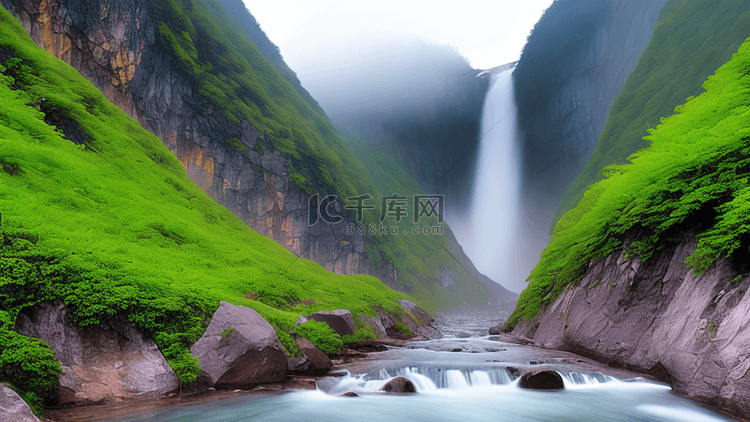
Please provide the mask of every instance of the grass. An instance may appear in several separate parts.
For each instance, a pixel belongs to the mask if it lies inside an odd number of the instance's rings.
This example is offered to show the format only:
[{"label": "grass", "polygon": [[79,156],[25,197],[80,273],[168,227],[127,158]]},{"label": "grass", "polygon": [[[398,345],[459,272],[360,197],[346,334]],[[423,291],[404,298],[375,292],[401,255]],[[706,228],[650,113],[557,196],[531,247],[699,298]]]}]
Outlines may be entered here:
[{"label": "grass", "polygon": [[645,138],[651,145],[629,157],[631,164],[611,166],[607,168],[605,179],[593,185],[586,193],[580,203],[559,221],[551,240],[529,278],[530,284],[521,295],[517,308],[505,327],[509,329],[522,320],[532,320],[544,304],[552,302],[568,285],[576,285],[586,273],[590,263],[613,253],[624,250],[627,256],[640,256],[644,261],[666,246],[677,241],[685,229],[700,229],[697,248],[686,261],[698,274],[704,272],[721,257],[728,257],[742,262],[750,253],[748,240],[750,233],[750,91],[750,40],[743,44],[732,58],[704,83],[705,92],[676,108],[676,114],[666,119]]}]

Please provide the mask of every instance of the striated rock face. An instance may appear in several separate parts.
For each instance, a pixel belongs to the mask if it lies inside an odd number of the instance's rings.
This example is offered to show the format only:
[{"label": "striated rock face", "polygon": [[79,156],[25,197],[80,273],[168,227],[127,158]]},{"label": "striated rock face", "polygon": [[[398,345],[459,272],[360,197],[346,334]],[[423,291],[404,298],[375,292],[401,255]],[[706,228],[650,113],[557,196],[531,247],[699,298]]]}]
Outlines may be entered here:
[{"label": "striated rock face", "polygon": [[511,335],[530,338],[542,346],[568,350],[611,364],[649,373],[671,384],[676,393],[707,403],[719,406],[737,415],[750,415],[750,325],[747,317],[750,313],[750,276],[736,276],[740,272],[730,260],[723,259],[702,275],[696,275],[683,263],[696,247],[694,237],[662,251],[643,264],[638,258],[625,258],[623,254],[613,255],[591,265],[586,275],[578,286],[570,286],[533,320],[519,324]]},{"label": "striated rock face", "polygon": [[178,389],[178,379],[152,340],[144,337],[131,323],[119,315],[96,326],[78,327],[67,319],[67,309],[61,304],[41,303],[33,307],[24,309],[19,315],[16,324],[16,331],[22,335],[39,338],[48,342],[63,370],[60,380],[60,402],[65,403],[90,404],[106,402],[135,397],[146,398],[156,397]]},{"label": "striated rock face", "polygon": [[251,389],[258,385],[284,381],[288,365],[286,355],[273,327],[253,309],[221,302],[204,334],[190,349],[192,355],[200,359],[201,370],[210,376],[213,386],[218,389],[232,389],[236,388]]},{"label": "striated rock face", "polygon": [[33,413],[31,409],[28,405],[15,391],[3,384],[0,384],[0,413],[4,422],[39,422],[39,420]]},{"label": "striated rock face", "polygon": [[[267,144],[265,137],[248,121],[234,123],[204,110],[193,83],[174,66],[171,58],[159,41],[158,14],[152,1],[142,0],[124,2],[112,0],[0,0],[0,4],[19,18],[35,42],[57,57],[69,63],[96,86],[114,103],[161,139],[181,162],[191,179],[216,201],[224,206],[259,233],[270,237],[298,256],[313,260],[335,273],[374,275],[390,286],[397,287],[395,269],[387,261],[376,270],[372,267],[365,252],[363,234],[346,234],[349,220],[333,225],[308,225],[308,194],[289,183],[289,161],[276,151],[255,152],[256,143]],[[227,143],[226,139],[237,139],[248,149],[245,155]],[[330,209],[341,215],[345,206],[338,200]]]}]

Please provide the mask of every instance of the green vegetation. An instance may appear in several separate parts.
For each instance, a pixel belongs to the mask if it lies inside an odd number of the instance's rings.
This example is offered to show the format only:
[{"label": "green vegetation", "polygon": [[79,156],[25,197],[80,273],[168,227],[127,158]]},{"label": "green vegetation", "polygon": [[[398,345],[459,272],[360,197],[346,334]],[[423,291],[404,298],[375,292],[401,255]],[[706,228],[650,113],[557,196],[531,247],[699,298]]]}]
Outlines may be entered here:
[{"label": "green vegetation", "polygon": [[[345,308],[355,314],[374,316],[378,308],[398,315],[404,312],[397,300],[410,296],[392,291],[374,277],[334,275],[313,262],[298,258],[270,239],[257,234],[192,184],[178,160],[153,136],[111,103],[74,69],[38,48],[8,11],[0,10],[0,181],[0,380],[11,380],[22,392],[43,395],[56,385],[60,369],[46,343],[16,334],[13,329],[19,311],[42,301],[64,302],[73,322],[81,326],[93,325],[120,313],[153,338],[183,383],[196,380],[199,371],[196,359],[189,355],[189,348],[201,335],[220,300],[253,308],[275,326],[287,348],[293,335],[320,335],[321,329],[295,329],[294,322],[304,312]],[[47,122],[74,121],[77,138],[86,142],[76,146],[62,128],[51,126]],[[201,38],[179,31],[171,31],[183,40]],[[187,44],[183,49],[188,59],[196,54]],[[255,294],[256,300],[245,297],[249,291]],[[338,343],[326,340],[330,350]],[[298,306],[303,299],[314,305]]]},{"label": "green vegetation", "polygon": [[406,325],[402,322],[398,321],[394,323],[393,328],[399,333],[403,336],[407,338],[412,337],[414,334],[412,330]]},{"label": "green vegetation", "polygon": [[325,353],[336,353],[344,346],[340,336],[332,330],[327,323],[315,321],[309,321],[296,327],[295,331],[302,337],[304,337],[311,341],[316,347]]},{"label": "green vegetation", "polygon": [[722,64],[727,62],[750,32],[750,9],[746,0],[670,0],[663,8],[649,44],[632,74],[610,110],[609,120],[585,169],[563,197],[553,219],[553,227],[564,213],[573,208],[584,197],[584,192],[589,186],[602,178],[602,171],[608,165],[625,163],[628,156],[648,145],[644,137],[649,129],[658,125],[661,118],[671,115],[676,106],[684,102],[686,98],[700,94],[703,81]]},{"label": "green vegetation", "polygon": [[652,145],[629,157],[633,164],[609,166],[606,171],[606,178],[592,186],[574,209],[565,214],[556,227],[555,234],[529,278],[530,284],[521,295],[517,308],[505,327],[512,328],[520,319],[529,320],[536,316],[541,307],[555,298],[569,285],[578,283],[586,272],[590,262],[624,249],[628,256],[638,255],[645,261],[662,248],[679,240],[679,235],[686,230],[700,230],[697,250],[685,261],[699,273],[705,271],[720,257],[727,256],[742,262],[750,252],[750,106],[747,99],[750,95],[750,40],[742,45],[733,58],[704,83],[705,93],[676,108],[676,114],[664,120],[646,139]]},{"label": "green vegetation", "polygon": [[223,340],[226,340],[230,335],[236,331],[233,327],[227,327],[220,335]]}]

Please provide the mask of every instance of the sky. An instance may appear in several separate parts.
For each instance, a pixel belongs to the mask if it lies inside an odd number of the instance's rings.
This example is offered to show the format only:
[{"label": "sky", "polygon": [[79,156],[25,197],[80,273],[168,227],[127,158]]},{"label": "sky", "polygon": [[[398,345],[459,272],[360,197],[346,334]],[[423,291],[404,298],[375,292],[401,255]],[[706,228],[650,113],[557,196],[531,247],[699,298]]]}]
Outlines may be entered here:
[{"label": "sky", "polygon": [[343,43],[354,44],[364,41],[370,42],[418,38],[430,43],[452,46],[477,69],[486,69],[517,60],[529,33],[543,12],[554,0],[464,0],[460,1],[432,0],[380,0],[373,2],[353,0],[243,0],[246,5],[269,37],[280,49],[283,56],[292,69],[299,72],[320,50]]}]

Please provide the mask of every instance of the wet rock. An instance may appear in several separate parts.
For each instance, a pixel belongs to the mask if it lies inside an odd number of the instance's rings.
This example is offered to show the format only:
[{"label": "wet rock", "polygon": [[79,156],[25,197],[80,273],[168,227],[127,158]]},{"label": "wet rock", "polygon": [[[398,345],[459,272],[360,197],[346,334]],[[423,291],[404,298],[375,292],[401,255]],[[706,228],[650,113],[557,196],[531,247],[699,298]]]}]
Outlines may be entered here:
[{"label": "wet rock", "polygon": [[562,378],[556,371],[540,371],[536,372],[523,374],[519,382],[519,387],[527,389],[548,390],[555,390],[564,389],[564,383]]},{"label": "wet rock", "polygon": [[221,302],[204,334],[191,348],[192,355],[200,359],[200,366],[210,377],[216,389],[250,389],[260,384],[280,382],[285,379],[288,365],[284,350],[273,327],[253,309]]},{"label": "wet rock", "polygon": [[340,395],[343,397],[359,397],[359,395],[353,392],[347,392],[343,394]]},{"label": "wet rock", "polygon": [[452,352],[462,352],[463,350],[463,348],[455,348],[450,351]]},{"label": "wet rock", "polygon": [[416,389],[413,383],[408,379],[404,377],[396,377],[385,384],[380,390],[391,393],[416,393]]},{"label": "wet rock", "polygon": [[14,391],[5,385],[0,383],[0,414],[3,422],[39,422],[39,419],[35,416],[26,402]]},{"label": "wet rock", "polygon": [[177,377],[153,341],[142,334],[134,325],[119,314],[95,326],[79,327],[68,320],[68,311],[63,304],[44,302],[26,309],[19,314],[16,324],[16,331],[23,335],[43,339],[49,344],[64,372],[60,377],[60,386],[57,396],[58,403],[92,404],[109,402],[129,398],[153,398],[176,390],[179,386]]},{"label": "wet rock", "polygon": [[519,369],[514,367],[507,367],[506,369],[508,373],[512,380],[514,380],[520,377],[521,375],[521,373]]},{"label": "wet rock", "polygon": [[327,373],[333,366],[330,358],[324,353],[312,344],[308,339],[302,338],[298,338],[294,340],[304,355],[304,361],[296,368],[291,372],[314,375],[322,375]]},{"label": "wet rock", "polygon": [[492,335],[498,335],[502,334],[502,328],[499,326],[496,326],[489,328],[489,334]]},{"label": "wet rock", "polygon": [[337,309],[339,310],[327,311],[320,311],[308,316],[308,319],[327,323],[335,332],[341,336],[354,334],[356,328],[353,317],[350,311],[345,309]]}]

